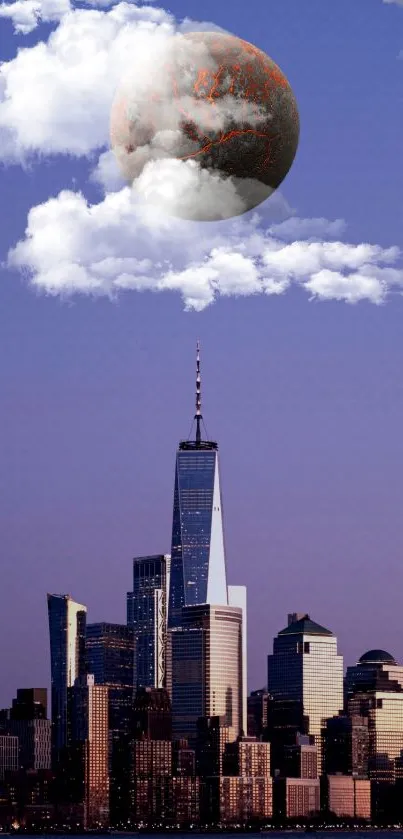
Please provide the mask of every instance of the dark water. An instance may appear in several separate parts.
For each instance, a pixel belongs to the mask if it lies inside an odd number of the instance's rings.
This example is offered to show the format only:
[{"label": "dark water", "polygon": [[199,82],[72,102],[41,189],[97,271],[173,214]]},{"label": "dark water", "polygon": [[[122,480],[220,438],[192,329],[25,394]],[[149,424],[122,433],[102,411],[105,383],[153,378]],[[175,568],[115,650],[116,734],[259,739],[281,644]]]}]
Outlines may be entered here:
[{"label": "dark water", "polygon": [[[396,839],[403,839],[403,830],[397,829],[389,829],[381,830],[369,828],[365,830],[319,830],[307,833],[305,829],[280,831],[274,830],[263,831],[259,833],[247,832],[199,833],[195,831],[188,833],[183,833],[167,830],[167,834],[180,839],[192,839],[196,836],[203,836],[207,839],[221,839],[225,838],[232,839],[246,837],[250,839],[270,839],[284,839],[285,835],[288,839],[301,839],[305,834],[313,839],[350,839],[385,839],[389,835]],[[113,839],[122,839],[138,835],[143,839],[156,839],[156,837],[164,835],[164,833],[151,833],[141,832],[140,834],[120,833],[112,833]],[[72,839],[73,834],[54,834],[55,839]],[[30,835],[26,834],[20,834],[26,839],[40,839],[41,834]],[[7,837],[8,834],[0,832],[0,837]],[[18,835],[14,834],[13,839]]]}]

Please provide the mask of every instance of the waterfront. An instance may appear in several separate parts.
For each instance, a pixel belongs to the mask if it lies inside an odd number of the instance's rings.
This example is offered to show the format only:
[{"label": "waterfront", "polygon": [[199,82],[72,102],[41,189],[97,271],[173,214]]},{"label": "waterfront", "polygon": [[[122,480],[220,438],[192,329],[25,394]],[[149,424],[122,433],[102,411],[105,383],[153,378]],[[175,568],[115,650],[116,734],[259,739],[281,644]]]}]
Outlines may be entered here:
[{"label": "waterfront", "polygon": [[[117,839],[140,835],[145,839],[150,839],[157,834],[161,835],[165,833],[172,834],[183,839],[189,839],[196,834],[206,834],[212,839],[218,839],[224,835],[230,838],[246,834],[252,839],[260,839],[260,837],[269,835],[274,839],[281,839],[286,834],[289,839],[308,833],[317,839],[335,839],[342,833],[345,839],[359,839],[371,833],[371,839],[384,839],[389,834],[393,835],[394,839],[403,839],[403,829],[399,827],[375,828],[368,825],[368,828],[353,830],[344,828],[312,829],[306,829],[305,827],[281,830],[268,828],[259,832],[245,830],[223,831],[213,832],[196,829],[187,833],[170,829],[147,832],[143,830],[122,833],[111,831],[106,834],[89,831],[88,835],[98,836],[105,835],[110,835]],[[7,837],[22,835],[27,839],[37,839],[42,836],[56,836],[60,839],[71,839],[71,836],[88,834],[69,832],[65,834],[55,832],[35,833],[31,834],[15,831],[8,833],[0,830],[0,836]]]}]

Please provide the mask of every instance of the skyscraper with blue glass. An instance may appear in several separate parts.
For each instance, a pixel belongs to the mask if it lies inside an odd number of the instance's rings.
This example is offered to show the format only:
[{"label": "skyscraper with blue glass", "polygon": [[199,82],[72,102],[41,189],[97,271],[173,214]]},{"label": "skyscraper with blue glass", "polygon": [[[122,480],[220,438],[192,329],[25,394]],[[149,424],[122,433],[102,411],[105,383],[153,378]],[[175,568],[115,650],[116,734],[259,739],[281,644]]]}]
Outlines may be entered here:
[{"label": "skyscraper with blue glass", "polygon": [[228,599],[219,466],[218,447],[216,442],[202,440],[201,432],[200,357],[198,346],[197,353],[196,405],[196,434],[194,440],[180,443],[176,460],[171,558],[171,571],[168,616],[168,627],[173,628],[181,625],[182,608],[206,603],[228,605]]},{"label": "skyscraper with blue glass", "polygon": [[162,688],[165,680],[165,662],[167,618],[167,593],[169,589],[170,555],[151,555],[133,559],[133,591],[127,593],[127,625],[132,628],[135,643],[134,662],[134,688]]},{"label": "skyscraper with blue glass", "polygon": [[180,443],[176,459],[168,616],[166,684],[172,700],[173,730],[176,738],[195,741],[198,718],[216,716],[224,719],[231,739],[235,739],[246,727],[246,588],[239,586],[227,586],[226,567],[218,447],[216,442],[202,439],[201,426],[203,421],[201,406],[200,353],[197,345],[195,439]]}]

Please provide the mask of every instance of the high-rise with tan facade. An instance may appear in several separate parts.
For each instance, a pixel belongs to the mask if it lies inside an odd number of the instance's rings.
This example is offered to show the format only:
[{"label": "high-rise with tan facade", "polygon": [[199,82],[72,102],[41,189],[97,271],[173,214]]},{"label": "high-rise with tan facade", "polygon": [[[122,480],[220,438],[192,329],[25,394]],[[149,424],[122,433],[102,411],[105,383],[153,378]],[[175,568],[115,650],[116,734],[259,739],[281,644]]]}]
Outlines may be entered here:
[{"label": "high-rise with tan facade", "polygon": [[380,783],[394,783],[399,773],[399,767],[403,750],[403,669],[389,653],[379,649],[369,651],[362,656],[355,666],[347,668],[346,687],[348,713],[350,718],[359,717],[368,728],[367,769],[370,779]]},{"label": "high-rise with tan facade", "polygon": [[69,746],[71,771],[74,773],[77,795],[76,803],[83,805],[83,825],[87,830],[107,826],[109,821],[109,737],[108,714],[108,687],[95,684],[93,675],[87,675],[76,680],[76,684],[69,691],[70,742]]},{"label": "high-rise with tan facade", "polygon": [[221,717],[222,724],[229,728],[229,739],[235,740],[241,731],[243,711],[242,622],[242,609],[235,607],[205,604],[198,606],[184,607],[181,627],[171,631],[173,733],[175,739],[186,738],[191,744],[195,743],[197,735],[197,722],[200,717]]},{"label": "high-rise with tan facade", "polygon": [[268,656],[268,690],[274,701],[295,703],[300,709],[300,730],[314,736],[318,751],[318,771],[321,775],[321,733],[327,718],[337,715],[343,708],[343,658],[338,653],[336,636],[329,630],[311,620],[308,614],[298,620],[290,622],[288,626],[279,633],[273,644],[273,654]]}]

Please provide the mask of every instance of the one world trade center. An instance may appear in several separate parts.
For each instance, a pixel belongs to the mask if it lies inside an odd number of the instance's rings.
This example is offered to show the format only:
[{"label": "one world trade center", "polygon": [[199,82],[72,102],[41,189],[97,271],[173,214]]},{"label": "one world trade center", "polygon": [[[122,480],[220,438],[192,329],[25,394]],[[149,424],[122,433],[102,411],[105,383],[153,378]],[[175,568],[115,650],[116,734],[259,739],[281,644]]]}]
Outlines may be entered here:
[{"label": "one world trade center", "polygon": [[226,566],[218,448],[217,443],[202,438],[201,386],[200,375],[200,352],[197,344],[195,434],[194,439],[180,443],[176,457],[169,599],[168,606],[167,686],[171,696],[173,717],[173,733],[176,739],[185,739],[194,744],[197,738],[198,721],[202,718],[218,717],[227,728],[230,739],[235,739],[246,726],[246,589],[241,586],[227,586]]},{"label": "one world trade center", "polygon": [[171,558],[171,572],[168,617],[169,628],[181,626],[182,607],[209,603],[226,605],[228,601],[221,493],[220,486],[218,443],[202,439],[201,426],[202,422],[201,403],[200,352],[197,344],[195,439],[179,443],[176,460]]}]

